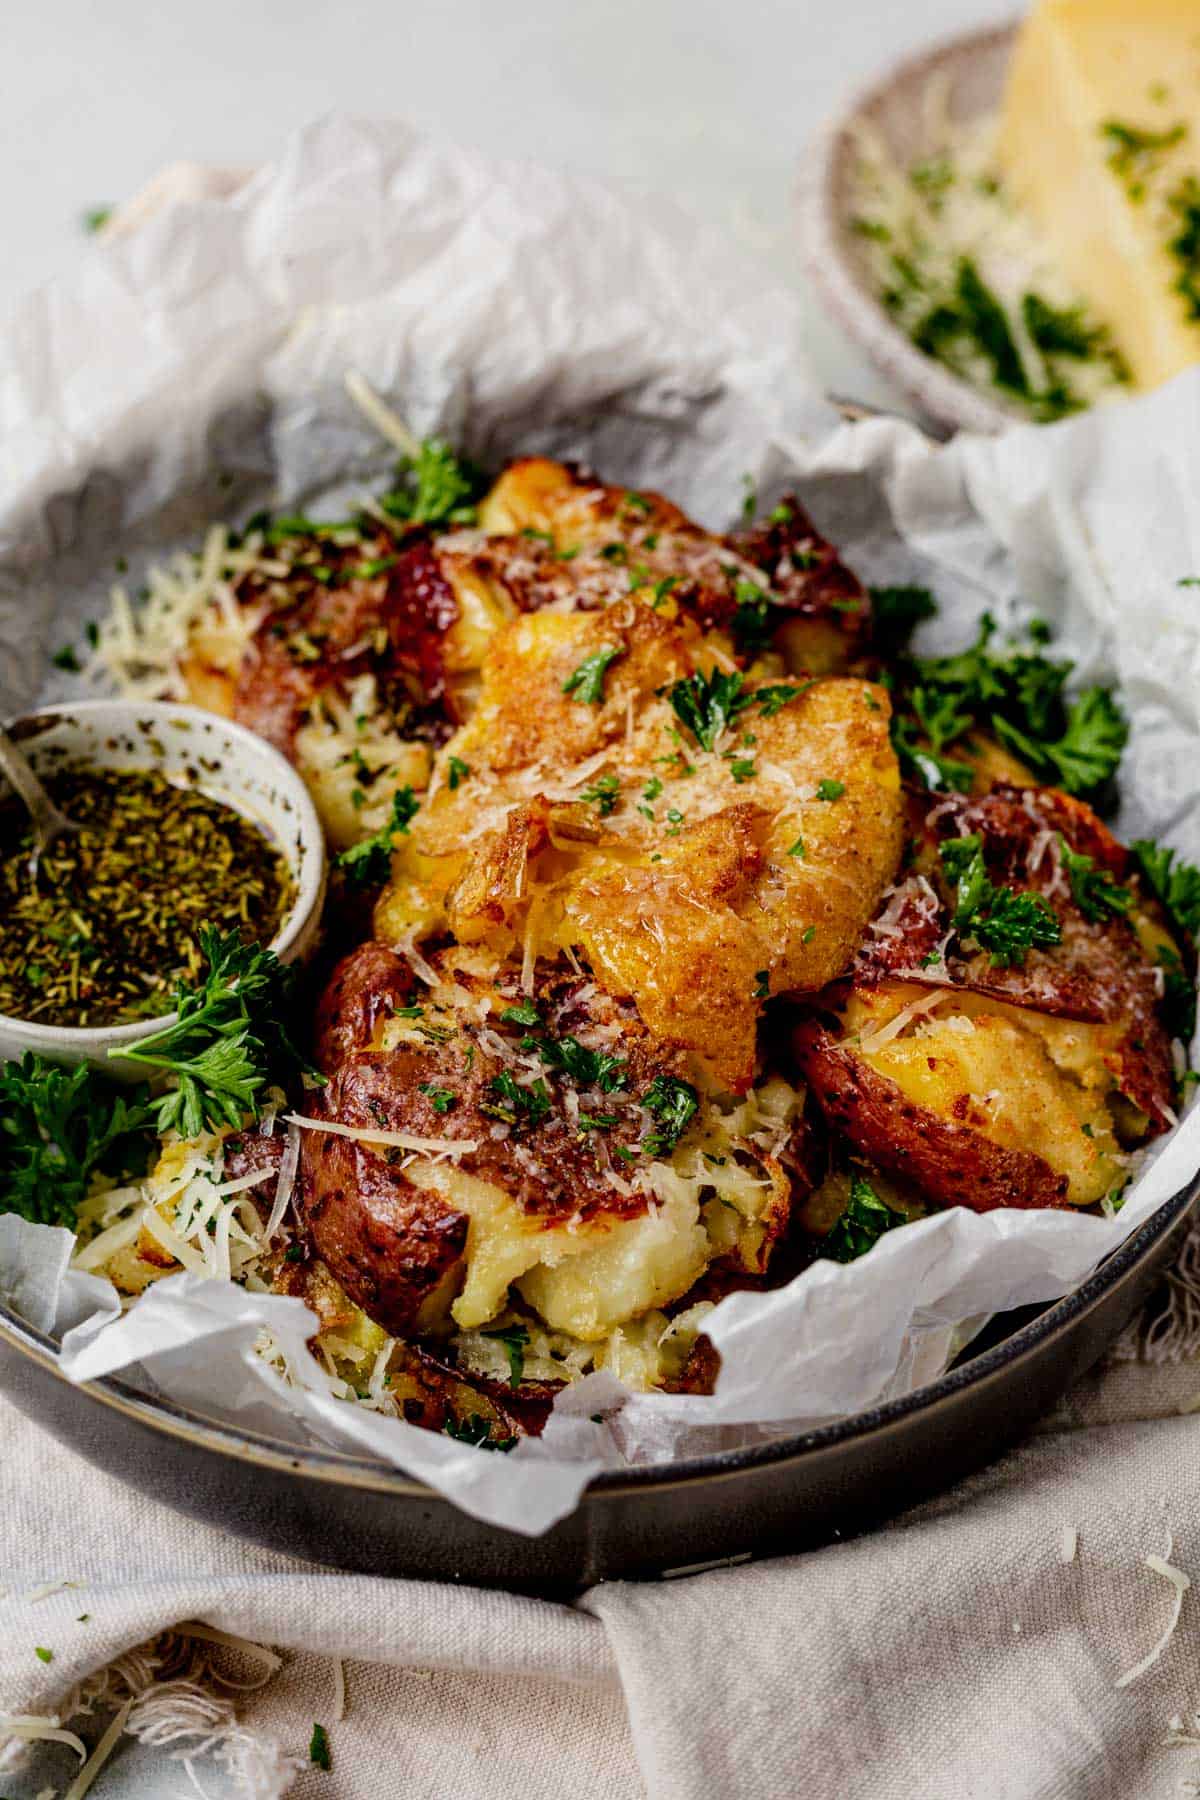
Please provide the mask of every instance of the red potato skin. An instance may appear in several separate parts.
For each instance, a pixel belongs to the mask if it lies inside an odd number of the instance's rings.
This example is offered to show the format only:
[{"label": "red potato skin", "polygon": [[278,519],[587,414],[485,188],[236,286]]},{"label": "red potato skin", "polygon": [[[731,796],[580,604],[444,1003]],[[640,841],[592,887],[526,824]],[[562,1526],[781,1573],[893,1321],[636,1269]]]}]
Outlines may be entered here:
[{"label": "red potato skin", "polygon": [[378,940],[365,941],[337,963],[317,1005],[314,1051],[317,1066],[328,1075],[351,1056],[370,1045],[379,1023],[410,1000],[415,980],[407,963]]},{"label": "red potato skin", "polygon": [[[308,1133],[302,1164],[301,1211],[316,1250],[351,1299],[392,1335],[405,1335],[419,1328],[421,1311],[443,1287],[456,1288],[462,1275],[469,1220],[433,1194],[411,1186],[400,1169],[390,1166],[385,1155],[363,1143],[333,1134]],[[336,1116],[336,1083],[332,1113]]]},{"label": "red potato skin", "polygon": [[981,1214],[998,1208],[1042,1209],[1066,1207],[1068,1182],[1035,1153],[998,1146],[969,1127],[946,1119],[906,1099],[898,1085],[874,1071],[820,1026],[806,1024],[797,1032],[793,1044],[801,1068],[831,1128],[845,1136],[870,1162],[897,1178],[914,1184],[940,1207],[963,1206]]}]

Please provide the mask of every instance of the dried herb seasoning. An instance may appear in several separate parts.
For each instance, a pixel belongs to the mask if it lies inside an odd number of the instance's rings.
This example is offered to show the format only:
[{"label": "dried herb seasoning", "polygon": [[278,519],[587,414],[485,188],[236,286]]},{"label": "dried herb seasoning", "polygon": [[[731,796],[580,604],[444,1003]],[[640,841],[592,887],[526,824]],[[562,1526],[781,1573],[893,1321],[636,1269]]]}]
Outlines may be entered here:
[{"label": "dried herb seasoning", "polygon": [[169,1012],[176,982],[196,976],[202,961],[196,933],[203,924],[266,944],[273,938],[293,900],[293,884],[285,859],[261,830],[231,807],[191,787],[175,786],[157,771],[64,770],[48,784],[56,802],[82,829],[58,839],[31,872],[34,843],[28,817],[15,803],[0,809],[0,1014],[61,1026],[90,1028]]}]

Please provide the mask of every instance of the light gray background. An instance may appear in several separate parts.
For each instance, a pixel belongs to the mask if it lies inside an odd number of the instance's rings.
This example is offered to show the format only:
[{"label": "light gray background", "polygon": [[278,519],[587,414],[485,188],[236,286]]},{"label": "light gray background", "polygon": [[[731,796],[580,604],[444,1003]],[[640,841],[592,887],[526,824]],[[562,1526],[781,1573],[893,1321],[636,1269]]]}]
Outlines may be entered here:
[{"label": "light gray background", "polygon": [[[1004,0],[357,0],[0,0],[0,318],[28,289],[76,264],[87,248],[78,220],[86,209],[128,197],[165,164],[180,159],[249,166],[270,157],[288,131],[328,109],[398,115],[471,145],[658,186],[729,231],[732,253],[750,249],[787,281],[802,283],[792,217],[796,173],[807,137],[847,95],[898,56],[932,39],[1005,17]],[[884,393],[857,355],[810,302],[810,354],[831,390],[873,398]]]}]

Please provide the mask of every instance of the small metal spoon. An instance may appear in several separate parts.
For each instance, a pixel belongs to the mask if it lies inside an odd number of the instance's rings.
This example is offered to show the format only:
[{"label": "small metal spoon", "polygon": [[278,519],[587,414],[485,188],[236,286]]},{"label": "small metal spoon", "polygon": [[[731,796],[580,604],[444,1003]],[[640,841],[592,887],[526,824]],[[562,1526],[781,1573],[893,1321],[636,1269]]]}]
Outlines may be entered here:
[{"label": "small metal spoon", "polygon": [[7,779],[28,808],[34,829],[35,848],[29,864],[32,877],[36,880],[40,858],[61,835],[81,829],[78,823],[65,815],[52,799],[21,750],[4,728],[0,725],[0,771]]}]

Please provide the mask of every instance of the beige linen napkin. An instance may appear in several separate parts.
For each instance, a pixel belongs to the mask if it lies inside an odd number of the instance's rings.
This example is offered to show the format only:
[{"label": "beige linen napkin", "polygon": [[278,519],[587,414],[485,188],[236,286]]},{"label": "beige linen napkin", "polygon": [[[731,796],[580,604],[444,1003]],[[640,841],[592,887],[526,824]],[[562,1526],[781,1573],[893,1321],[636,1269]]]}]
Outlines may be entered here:
[{"label": "beige linen napkin", "polygon": [[[875,1535],[818,1552],[662,1584],[600,1586],[573,1608],[481,1591],[338,1575],[242,1543],[176,1515],[95,1471],[1,1402],[0,1705],[9,1712],[50,1713],[90,1671],[187,1619],[276,1646],[284,1666],[261,1691],[236,1698],[258,1756],[240,1765],[301,1800],[578,1800],[788,1800],[1167,1800],[1200,1774],[1200,1750],[1167,1746],[1200,1706],[1200,1589],[1184,1593],[1180,1624],[1158,1664],[1128,1688],[1116,1681],[1148,1654],[1169,1621],[1176,1589],[1144,1559],[1160,1555],[1200,1579],[1200,1418],[1179,1413],[1200,1389],[1200,1367],[1114,1362],[1077,1388],[1041,1435],[980,1477]],[[91,1791],[102,1800],[169,1800],[195,1791],[172,1750],[196,1749],[203,1732],[153,1747],[126,1743]],[[66,1789],[78,1759],[56,1746],[0,1777],[0,1795],[19,1800]],[[205,1794],[248,1792],[208,1753],[192,1765]],[[305,1762],[313,1722],[327,1725],[333,1767],[327,1774]],[[334,1657],[344,1659],[346,1716],[334,1719]],[[83,1585],[31,1599],[48,1582],[70,1578]]]}]

